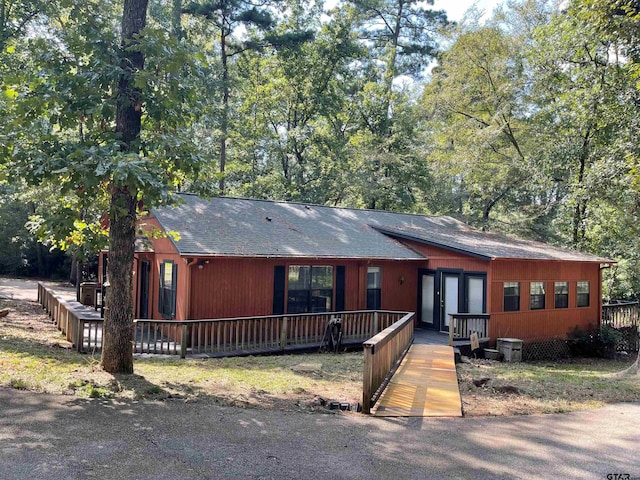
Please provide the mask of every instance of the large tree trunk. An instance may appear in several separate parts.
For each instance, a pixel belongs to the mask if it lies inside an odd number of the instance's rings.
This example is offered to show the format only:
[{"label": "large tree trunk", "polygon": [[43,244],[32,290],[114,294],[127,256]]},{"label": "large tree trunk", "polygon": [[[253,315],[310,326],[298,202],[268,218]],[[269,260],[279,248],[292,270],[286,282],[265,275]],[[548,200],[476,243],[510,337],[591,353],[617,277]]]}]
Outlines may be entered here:
[{"label": "large tree trunk", "polygon": [[[43,257],[42,250],[42,244],[36,240],[35,245],[36,258],[38,271],[37,276],[41,278],[46,278],[47,274]],[[36,207],[34,202],[28,202],[29,210],[32,215],[36,215]]]},{"label": "large tree trunk", "polygon": [[76,286],[78,283],[78,263],[77,254],[74,252],[72,255],[71,263],[71,267],[69,277],[69,283],[72,285]]},{"label": "large tree trunk", "polygon": [[226,42],[228,33],[223,24],[221,31],[221,59],[223,70],[223,104],[221,124],[220,157],[220,176],[219,187],[221,196],[225,195],[225,174],[227,153],[228,127],[230,89],[229,80],[228,59]]},{"label": "large tree trunk", "polygon": [[[133,373],[133,321],[132,270],[134,258],[135,229],[137,193],[125,185],[111,183],[110,188],[111,195],[110,208],[110,234],[107,306],[105,315],[101,366],[109,373]],[[137,153],[139,149],[139,139],[141,127],[142,106],[141,93],[134,85],[134,73],[144,67],[144,56],[140,51],[123,51],[122,67],[124,71],[119,81],[118,88],[116,120],[116,130],[120,135],[123,151]],[[132,45],[135,41],[134,37],[144,28],[146,20],[148,0],[125,0],[122,21],[122,43],[123,49]]]},{"label": "large tree trunk", "polygon": [[134,258],[135,228],[136,198],[126,188],[115,188],[111,195],[110,218],[110,233],[108,283],[106,298],[102,359],[102,367],[107,371],[113,373],[133,373],[133,351],[132,347],[133,331],[132,269]]}]

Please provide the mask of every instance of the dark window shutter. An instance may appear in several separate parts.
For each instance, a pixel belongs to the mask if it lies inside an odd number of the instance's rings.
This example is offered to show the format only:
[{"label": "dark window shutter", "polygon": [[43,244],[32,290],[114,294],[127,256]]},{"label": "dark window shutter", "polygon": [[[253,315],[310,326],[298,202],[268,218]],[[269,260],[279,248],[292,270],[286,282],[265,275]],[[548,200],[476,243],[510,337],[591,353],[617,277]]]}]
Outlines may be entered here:
[{"label": "dark window shutter", "polygon": [[273,307],[273,314],[276,315],[284,314],[285,286],[285,266],[274,266],[274,284]]},{"label": "dark window shutter", "polygon": [[158,307],[158,311],[161,313],[165,313],[163,312],[164,298],[164,279],[165,267],[164,262],[160,264],[159,284]]},{"label": "dark window shutter", "polygon": [[337,266],[336,271],[336,294],[335,311],[345,311],[345,266]]},{"label": "dark window shutter", "polygon": [[174,264],[172,270],[172,275],[171,298],[171,317],[174,318],[176,317],[177,283],[177,278],[178,264]]}]

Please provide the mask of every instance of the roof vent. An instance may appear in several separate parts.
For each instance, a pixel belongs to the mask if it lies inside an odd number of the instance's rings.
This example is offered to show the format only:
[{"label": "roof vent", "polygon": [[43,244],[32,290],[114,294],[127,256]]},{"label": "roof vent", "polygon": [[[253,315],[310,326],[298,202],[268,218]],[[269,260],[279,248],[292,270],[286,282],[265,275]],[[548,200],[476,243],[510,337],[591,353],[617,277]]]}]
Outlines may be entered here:
[{"label": "roof vent", "polygon": [[268,216],[266,217],[265,217],[267,221],[271,222],[272,220],[272,218]]},{"label": "roof vent", "polygon": [[310,210],[311,210],[311,207],[307,205],[305,205],[305,209]]}]

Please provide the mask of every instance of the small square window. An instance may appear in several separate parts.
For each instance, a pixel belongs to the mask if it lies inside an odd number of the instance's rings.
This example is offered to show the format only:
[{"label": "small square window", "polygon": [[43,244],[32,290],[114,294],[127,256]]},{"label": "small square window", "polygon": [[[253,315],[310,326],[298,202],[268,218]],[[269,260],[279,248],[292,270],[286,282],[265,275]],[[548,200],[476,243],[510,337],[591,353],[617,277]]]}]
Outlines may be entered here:
[{"label": "small square window", "polygon": [[587,281],[578,281],[577,284],[577,307],[588,307],[590,304],[590,283]]},{"label": "small square window", "polygon": [[519,282],[504,282],[504,311],[520,311],[520,286]]},{"label": "small square window", "polygon": [[569,286],[568,282],[555,282],[554,289],[554,300],[555,308],[568,308]]},{"label": "small square window", "polygon": [[545,309],[545,286],[544,282],[530,282],[530,310]]}]

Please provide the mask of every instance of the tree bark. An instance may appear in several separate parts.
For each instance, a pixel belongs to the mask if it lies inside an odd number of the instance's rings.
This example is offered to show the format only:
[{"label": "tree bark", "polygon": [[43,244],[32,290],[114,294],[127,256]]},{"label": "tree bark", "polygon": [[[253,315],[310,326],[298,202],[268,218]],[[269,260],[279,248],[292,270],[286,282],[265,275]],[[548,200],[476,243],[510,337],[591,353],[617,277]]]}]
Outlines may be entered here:
[{"label": "tree bark", "polygon": [[110,210],[110,233],[108,281],[104,327],[102,359],[102,367],[107,371],[113,373],[133,373],[133,350],[132,345],[133,331],[132,267],[134,259],[136,197],[130,193],[126,187],[116,188],[112,191]]},{"label": "tree bark", "polygon": [[[108,290],[106,296],[107,308],[105,315],[101,364],[105,371],[112,373],[133,373],[133,323],[132,270],[134,259],[135,230],[137,193],[125,185],[112,182],[110,186],[110,216]],[[135,36],[141,32],[146,23],[148,0],[125,0],[122,21],[122,64],[123,72],[119,80],[117,98],[116,131],[119,135],[122,151],[135,153],[139,152],[139,140],[141,128],[142,106],[141,91],[134,86],[134,74],[145,66],[142,52],[127,49],[136,42]]]},{"label": "tree bark", "polygon": [[228,126],[230,89],[229,80],[227,45],[227,39],[228,33],[225,27],[224,23],[226,19],[223,18],[220,41],[221,45],[221,61],[223,69],[223,77],[222,81],[223,91],[223,104],[221,124],[220,163],[220,179],[219,183],[220,195],[223,196],[225,192],[225,178],[226,160],[227,154],[226,150],[228,137]]},{"label": "tree bark", "polygon": [[173,0],[172,7],[172,27],[173,33],[178,40],[181,40],[183,37],[183,32],[181,24],[182,12],[182,0]]},{"label": "tree bark", "polygon": [[589,127],[584,137],[581,152],[579,159],[579,168],[577,181],[578,189],[576,203],[574,209],[572,235],[572,244],[573,248],[578,249],[582,240],[584,240],[584,220],[587,207],[587,202],[583,191],[586,166],[589,153],[591,132],[591,128]]},{"label": "tree bark", "polygon": [[77,285],[78,281],[77,282],[78,276],[78,265],[77,254],[74,252],[72,255],[71,266],[69,278],[69,283],[74,286]]},{"label": "tree bark", "polygon": [[[45,264],[43,257],[42,250],[43,247],[40,241],[35,240],[35,245],[36,259],[38,271],[37,276],[44,279],[47,275]],[[32,215],[36,215],[36,207],[33,201],[28,202],[29,210]]]}]

